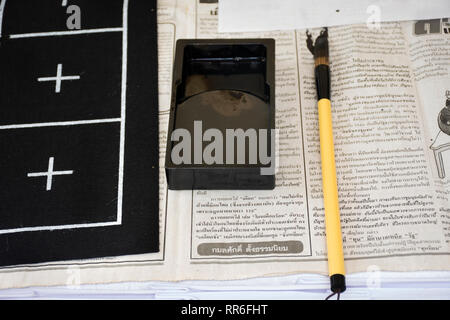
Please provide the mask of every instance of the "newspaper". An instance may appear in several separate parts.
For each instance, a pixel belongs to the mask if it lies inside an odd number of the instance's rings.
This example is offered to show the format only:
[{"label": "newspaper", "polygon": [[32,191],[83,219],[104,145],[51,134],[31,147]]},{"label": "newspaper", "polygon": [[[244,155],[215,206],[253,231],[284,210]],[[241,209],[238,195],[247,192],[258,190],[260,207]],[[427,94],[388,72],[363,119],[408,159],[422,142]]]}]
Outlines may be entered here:
[{"label": "newspaper", "polygon": [[[181,1],[161,0],[158,5],[159,74],[161,171],[160,176],[160,253],[9,267],[0,269],[0,288],[51,285],[77,286],[81,284],[132,281],[224,280],[303,273],[327,273],[326,249],[320,163],[317,111],[312,57],[306,47],[305,30],[279,31],[252,33],[218,33],[218,4],[200,0]],[[346,269],[348,273],[376,270],[397,271],[450,270],[450,150],[450,137],[441,130],[438,123],[438,114],[445,106],[447,93],[450,89],[450,29],[444,18],[425,23],[419,22],[382,23],[376,30],[365,25],[342,26],[329,28],[334,135]],[[176,40],[183,38],[274,38],[276,42],[276,126],[279,130],[278,155],[279,166],[274,191],[171,191],[167,189],[163,168],[170,102],[172,64]]]}]

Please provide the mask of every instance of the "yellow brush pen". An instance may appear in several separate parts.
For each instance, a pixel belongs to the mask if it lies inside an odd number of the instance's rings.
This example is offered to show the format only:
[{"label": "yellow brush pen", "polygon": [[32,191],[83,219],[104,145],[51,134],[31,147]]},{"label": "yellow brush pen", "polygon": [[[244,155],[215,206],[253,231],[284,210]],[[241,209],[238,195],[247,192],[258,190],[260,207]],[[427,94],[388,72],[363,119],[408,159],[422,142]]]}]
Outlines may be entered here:
[{"label": "yellow brush pen", "polygon": [[343,248],[341,229],[335,161],[330,96],[330,76],[329,61],[328,38],[328,31],[325,27],[321,32],[313,45],[311,35],[307,30],[307,46],[314,56],[315,62],[315,75],[318,99],[319,130],[320,132],[320,148],[322,168],[323,192],[325,214],[326,236],[328,256],[328,266],[332,292],[338,295],[346,290]]}]

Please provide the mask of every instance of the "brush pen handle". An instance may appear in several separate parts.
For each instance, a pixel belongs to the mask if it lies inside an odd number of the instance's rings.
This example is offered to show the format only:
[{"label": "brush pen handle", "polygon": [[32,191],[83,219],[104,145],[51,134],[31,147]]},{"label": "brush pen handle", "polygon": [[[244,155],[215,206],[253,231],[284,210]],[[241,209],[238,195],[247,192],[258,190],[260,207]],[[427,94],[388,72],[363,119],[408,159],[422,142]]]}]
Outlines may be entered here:
[{"label": "brush pen handle", "polygon": [[346,290],[342,234],[341,233],[339,205],[336,172],[334,149],[330,95],[330,73],[329,60],[328,29],[324,28],[313,44],[311,34],[307,31],[307,47],[314,56],[315,68],[315,76],[318,100],[319,129],[320,133],[320,147],[322,170],[323,196],[324,200],[326,236],[328,256],[328,266],[331,286],[331,290],[338,295]]},{"label": "brush pen handle", "polygon": [[334,148],[332,123],[331,104],[330,100],[326,98],[322,98],[318,102],[319,125],[320,137],[320,148],[322,168],[323,191],[325,214],[326,233],[328,256],[329,273],[330,277],[334,275],[345,275],[343,248],[340,221],[340,216],[338,195]]}]

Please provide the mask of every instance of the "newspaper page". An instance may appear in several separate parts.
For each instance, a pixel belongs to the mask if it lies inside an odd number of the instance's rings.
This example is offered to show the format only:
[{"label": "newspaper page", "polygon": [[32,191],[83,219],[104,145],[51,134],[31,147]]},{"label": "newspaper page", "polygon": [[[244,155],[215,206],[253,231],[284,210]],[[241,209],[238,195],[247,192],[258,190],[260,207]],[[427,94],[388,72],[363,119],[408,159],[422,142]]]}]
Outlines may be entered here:
[{"label": "newspaper page", "polygon": [[[217,34],[218,3],[210,0],[159,0],[158,5],[160,136],[161,174],[160,178],[161,248],[160,253],[11,267],[0,269],[0,288],[40,285],[65,285],[76,288],[78,284],[129,281],[223,280],[302,273],[327,273],[326,249],[315,89],[312,57],[306,47],[305,30],[250,33]],[[413,22],[383,23],[379,29],[373,30],[364,25],[335,27],[329,29],[332,79],[332,99],[335,143],[346,267],[348,272],[379,270],[404,271],[427,270],[448,270],[450,265],[449,234],[449,194],[450,160],[441,147],[443,168],[449,173],[440,179],[432,146],[438,132],[437,115],[442,108],[449,75],[448,57],[449,37],[443,33],[420,36],[412,34]],[[276,188],[272,191],[167,191],[163,168],[170,102],[173,54],[176,40],[182,38],[219,38],[274,38],[276,42],[276,125],[278,133]]]},{"label": "newspaper page", "polygon": [[[413,28],[414,22],[384,23],[377,28],[359,25],[337,27],[330,29],[330,46],[332,81],[333,120],[344,248],[348,270],[363,271],[361,267],[369,262],[381,269],[394,271],[447,269],[450,261],[448,242],[445,238],[445,219],[439,211],[442,206],[437,196],[439,188],[435,186],[424,127],[423,107],[414,77],[410,57],[410,44],[405,33]],[[315,111],[314,80],[311,63],[304,45],[299,52],[302,105],[307,145],[305,153],[309,157],[307,174],[312,198],[315,217],[321,215],[320,176],[309,173],[320,171],[318,138],[314,134],[317,118]],[[306,40],[304,32],[298,32],[299,44]],[[314,246],[321,242],[317,237]],[[309,135],[309,128],[314,128]]]},{"label": "newspaper page", "polygon": [[445,122],[440,117],[447,109],[447,116],[450,110],[450,18],[443,18],[417,22],[412,24],[405,24],[403,30],[408,42],[408,48],[413,75],[416,85],[422,112],[422,119],[424,126],[424,139],[427,149],[426,153],[430,158],[431,167],[436,199],[436,212],[442,221],[444,231],[445,241],[450,245],[450,142],[449,119],[448,115]]},{"label": "newspaper page", "polygon": [[[405,30],[411,32],[415,22],[382,23],[379,28],[358,25],[329,28],[334,131],[342,227],[347,271],[352,272],[366,271],[373,266],[381,270],[403,271],[414,270],[446,270],[450,261],[448,241],[448,200],[445,204],[442,199],[448,194],[448,185],[437,183],[433,176],[430,152],[423,122],[423,100],[429,101],[420,92],[412,73],[421,73],[410,61],[411,44]],[[306,30],[250,33],[217,33],[217,3],[197,3],[197,19],[196,38],[274,38],[276,42],[276,125],[279,130],[279,139],[277,185],[274,191],[193,191],[191,212],[190,259],[193,264],[215,264],[219,270],[224,263],[240,263],[239,270],[233,271],[233,277],[248,277],[277,270],[279,274],[293,272],[315,272],[326,273],[326,253],[316,98],[313,59],[306,47]],[[446,50],[439,43],[433,42],[438,52]],[[440,33],[441,42],[448,41],[448,34]],[[199,266],[202,277],[208,277],[207,270]],[[448,55],[440,57],[441,64],[448,61]]]}]

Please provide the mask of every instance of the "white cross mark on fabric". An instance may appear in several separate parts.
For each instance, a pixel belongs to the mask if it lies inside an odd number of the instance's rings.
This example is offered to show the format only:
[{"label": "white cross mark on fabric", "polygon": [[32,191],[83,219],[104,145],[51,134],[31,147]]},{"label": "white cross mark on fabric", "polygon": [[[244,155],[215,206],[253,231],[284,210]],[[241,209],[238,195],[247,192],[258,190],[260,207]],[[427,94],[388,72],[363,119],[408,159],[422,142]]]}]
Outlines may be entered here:
[{"label": "white cross mark on fabric", "polygon": [[67,80],[79,80],[81,76],[63,76],[62,73],[62,64],[58,64],[57,69],[57,75],[54,77],[41,77],[37,79],[38,82],[53,81],[55,81],[55,93],[60,93],[61,89],[61,82]]},{"label": "white cross mark on fabric", "polygon": [[52,184],[53,176],[56,175],[69,175],[73,174],[73,170],[58,171],[54,171],[54,157],[50,157],[49,160],[48,167],[48,171],[46,172],[42,172],[28,173],[27,176],[30,177],[38,177],[47,176],[47,181],[46,190],[49,191],[52,189]]}]

